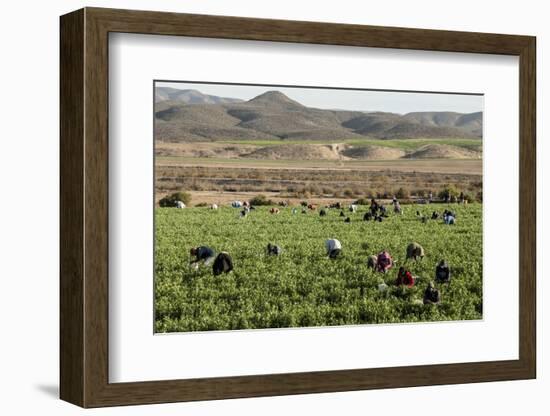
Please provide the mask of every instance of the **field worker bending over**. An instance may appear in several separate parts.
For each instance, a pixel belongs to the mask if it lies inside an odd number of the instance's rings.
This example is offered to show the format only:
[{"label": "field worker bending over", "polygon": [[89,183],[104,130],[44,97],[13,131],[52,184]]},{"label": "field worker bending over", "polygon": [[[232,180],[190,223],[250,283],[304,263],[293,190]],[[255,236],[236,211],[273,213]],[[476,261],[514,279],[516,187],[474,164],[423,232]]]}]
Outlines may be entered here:
[{"label": "field worker bending over", "polygon": [[419,244],[415,242],[408,244],[406,251],[406,260],[413,258],[416,262],[417,258],[423,259],[423,258],[425,254],[423,247]]},{"label": "field worker bending over", "polygon": [[444,216],[444,220],[445,224],[450,225],[454,225],[455,223],[455,217],[450,213],[448,213],[448,214]]},{"label": "field worker bending over", "polygon": [[453,212],[449,210],[445,210],[443,214],[443,219],[445,224],[450,225],[454,225],[456,221],[456,214]]},{"label": "field worker bending over", "polygon": [[396,285],[399,286],[404,286],[411,287],[415,284],[415,280],[411,273],[403,267],[400,267],[398,273],[396,281]]},{"label": "field worker bending over", "polygon": [[279,256],[282,252],[282,248],[276,245],[272,245],[271,243],[268,243],[267,248],[267,254],[270,255]]},{"label": "field worker bending over", "polygon": [[377,256],[376,265],[375,270],[379,272],[386,273],[392,266],[393,268],[393,261],[390,255],[387,251],[381,251]]},{"label": "field worker bending over", "polygon": [[190,265],[193,265],[195,269],[198,269],[200,263],[203,262],[205,266],[211,264],[215,257],[215,251],[209,247],[205,246],[197,246],[199,247],[194,247],[190,249],[190,255],[196,258],[190,262]]},{"label": "field worker bending over", "polygon": [[441,298],[439,290],[435,288],[434,283],[430,282],[425,290],[423,302],[425,304],[439,304],[441,300]]},{"label": "field worker bending over", "polygon": [[367,258],[367,267],[372,269],[375,270],[376,268],[377,260],[377,256],[373,255],[372,255]]},{"label": "field worker bending over", "polygon": [[394,213],[397,214],[402,214],[402,210],[399,201],[395,200],[394,204],[393,202],[394,208]]},{"label": "field worker bending over", "polygon": [[219,275],[223,273],[230,273],[233,269],[233,262],[231,256],[226,252],[220,252],[215,259],[213,265],[213,273],[215,276]]},{"label": "field worker bending over", "polygon": [[449,267],[445,260],[441,260],[437,266],[436,267],[435,274],[435,278],[436,282],[443,283],[447,283],[450,281],[451,277],[451,272]]},{"label": "field worker bending over", "polygon": [[443,217],[450,215],[456,218],[456,214],[453,211],[445,209],[443,213]]},{"label": "field worker bending over", "polygon": [[327,252],[328,257],[332,259],[336,258],[340,255],[342,250],[342,246],[339,240],[335,239],[328,239],[330,240],[326,240],[325,245]]},{"label": "field worker bending over", "polygon": [[377,202],[374,198],[371,199],[370,210],[373,215],[377,215],[376,214],[379,208],[379,206]]}]

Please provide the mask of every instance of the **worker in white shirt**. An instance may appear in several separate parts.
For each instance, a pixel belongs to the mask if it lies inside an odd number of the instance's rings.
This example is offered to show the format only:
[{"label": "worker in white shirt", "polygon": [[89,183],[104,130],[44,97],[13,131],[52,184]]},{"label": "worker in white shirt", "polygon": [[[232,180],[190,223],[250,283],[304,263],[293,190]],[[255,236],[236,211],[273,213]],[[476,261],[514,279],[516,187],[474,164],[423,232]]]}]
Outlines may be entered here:
[{"label": "worker in white shirt", "polygon": [[327,252],[328,257],[332,259],[333,259],[337,258],[340,254],[342,250],[342,246],[339,240],[335,239],[328,239],[330,240],[326,240],[325,245]]}]

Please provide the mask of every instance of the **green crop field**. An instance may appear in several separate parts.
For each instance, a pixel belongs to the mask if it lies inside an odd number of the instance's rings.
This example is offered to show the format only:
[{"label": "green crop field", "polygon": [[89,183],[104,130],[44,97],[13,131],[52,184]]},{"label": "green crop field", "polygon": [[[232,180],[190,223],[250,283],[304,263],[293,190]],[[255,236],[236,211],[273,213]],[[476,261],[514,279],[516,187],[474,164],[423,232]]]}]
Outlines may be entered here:
[{"label": "green crop field", "polygon": [[235,140],[227,139],[219,140],[215,142],[221,143],[264,146],[271,146],[297,144],[321,144],[344,143],[357,146],[366,146],[373,145],[385,147],[399,148],[405,150],[415,150],[425,145],[432,144],[436,144],[451,145],[470,149],[479,147],[482,143],[481,139],[455,138],[422,138],[400,139],[386,139],[364,138],[350,138],[352,139],[326,140],[307,140],[303,139],[297,140],[290,139],[268,140],[242,140],[236,139]]},{"label": "green crop field", "polygon": [[[457,213],[457,224],[448,226],[440,220],[431,220],[424,224],[416,217],[416,211],[429,216],[434,209],[441,213],[448,206],[441,204],[404,206],[404,215],[392,214],[382,223],[361,221],[367,207],[360,207],[359,213],[349,214],[352,223],[344,223],[337,210],[329,210],[328,216],[321,218],[317,212],[291,214],[291,208],[282,208],[279,215],[268,214],[269,207],[259,207],[243,219],[239,219],[239,210],[227,207],[216,210],[205,208],[156,208],[155,289],[155,332],[170,332],[318,326],[453,320],[482,319],[482,204],[461,206],[454,204],[449,207]],[[229,252],[234,260],[234,272],[213,277],[211,267],[202,266],[196,271],[189,266],[189,248],[205,244],[216,250]],[[436,263],[443,258],[451,265],[453,276],[450,285],[437,285],[443,299],[439,305],[425,305],[421,303],[426,285],[433,279]],[[366,257],[386,249],[397,263],[386,275],[367,269]],[[413,288],[398,288],[394,284],[399,265],[405,265],[418,279]],[[406,245],[415,240],[426,250],[426,257],[420,261],[405,261]],[[334,260],[327,258],[324,243],[329,237],[342,241],[342,256]],[[268,242],[280,245],[284,251],[280,257],[268,257],[264,250]],[[389,287],[387,291],[379,292],[378,285],[384,281]]]}]

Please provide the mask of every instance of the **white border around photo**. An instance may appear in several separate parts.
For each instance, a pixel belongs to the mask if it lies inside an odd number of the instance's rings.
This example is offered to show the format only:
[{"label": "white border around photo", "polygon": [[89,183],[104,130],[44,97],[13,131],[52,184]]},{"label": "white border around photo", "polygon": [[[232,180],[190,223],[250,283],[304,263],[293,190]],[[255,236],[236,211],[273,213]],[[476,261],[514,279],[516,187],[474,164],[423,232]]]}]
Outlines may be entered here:
[{"label": "white border around photo", "polygon": [[[124,34],[111,34],[109,41],[110,60],[109,147],[109,382],[121,382],[399,366],[518,359],[519,278],[518,269],[519,235],[519,194],[508,190],[519,188],[518,58],[506,56],[382,49]],[[484,94],[483,177],[484,217],[483,286],[483,321],[354,326],[296,329],[261,330],[153,335],[153,240],[154,173],[153,160],[153,83],[155,79],[292,85],[329,87],[429,91],[475,92]],[[406,355],[402,353],[402,345],[408,346]]]}]

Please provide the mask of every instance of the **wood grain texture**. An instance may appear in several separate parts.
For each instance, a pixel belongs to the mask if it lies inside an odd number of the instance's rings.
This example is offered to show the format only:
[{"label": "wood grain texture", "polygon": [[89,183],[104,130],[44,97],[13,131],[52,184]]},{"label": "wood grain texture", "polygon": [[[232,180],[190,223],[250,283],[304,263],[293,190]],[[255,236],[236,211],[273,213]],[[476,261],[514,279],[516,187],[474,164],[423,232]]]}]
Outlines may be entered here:
[{"label": "wood grain texture", "polygon": [[108,379],[108,225],[108,67],[108,33],[100,27],[101,22],[86,13],[85,51],[84,56],[87,64],[84,69],[85,89],[85,127],[84,131],[85,185],[85,217],[84,226],[86,238],[85,243],[84,270],[85,274],[84,286],[85,290],[85,332],[86,336],[85,351],[86,372],[85,377],[85,407],[97,401],[100,394]]},{"label": "wood grain texture", "polygon": [[60,397],[64,400],[80,405],[84,405],[83,378],[86,371],[83,356],[85,342],[84,337],[84,316],[83,312],[84,298],[83,278],[84,230],[83,226],[84,208],[84,185],[83,181],[84,163],[83,151],[84,125],[84,61],[83,57],[84,47],[84,11],[78,11],[61,19],[60,26],[60,161]]},{"label": "wood grain texture", "polygon": [[[536,216],[535,171],[535,38],[522,36],[303,22],[89,8],[61,17],[61,325],[61,398],[84,407],[90,407],[310,393],[523,379],[536,377],[535,288],[535,225]],[[518,360],[351,370],[127,383],[108,383],[108,117],[108,32],[117,32],[287,42],[514,55],[520,57],[520,214],[520,339]]]},{"label": "wood grain texture", "polygon": [[518,55],[529,42],[530,37],[525,36],[449,31],[372,26],[349,24],[330,24],[326,23],[203,15],[93,8],[87,8],[86,13],[102,23],[104,29],[113,32],[136,33],[234,39],[241,39],[269,41],[373,47],[479,53]]},{"label": "wood grain texture", "polygon": [[520,141],[519,145],[520,167],[519,211],[520,215],[519,231],[520,239],[519,273],[520,279],[520,319],[519,335],[520,339],[520,359],[528,370],[532,378],[536,378],[536,41],[533,37],[520,54],[520,101],[519,105],[520,123]]}]

